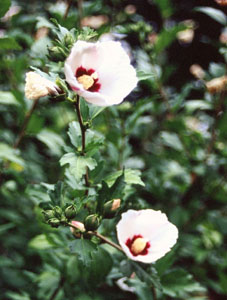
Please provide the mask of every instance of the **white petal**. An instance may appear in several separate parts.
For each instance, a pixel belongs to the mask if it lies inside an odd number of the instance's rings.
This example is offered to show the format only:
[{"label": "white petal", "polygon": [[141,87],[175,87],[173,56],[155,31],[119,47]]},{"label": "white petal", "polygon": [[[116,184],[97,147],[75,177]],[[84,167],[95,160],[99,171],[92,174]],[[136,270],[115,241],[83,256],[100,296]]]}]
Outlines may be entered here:
[{"label": "white petal", "polygon": [[[154,262],[158,259],[165,255],[171,248],[175,244],[178,237],[178,231],[175,225],[169,222],[165,214],[151,209],[144,210],[136,211],[134,210],[130,210],[123,214],[121,219],[117,225],[117,234],[119,242],[124,251],[128,257],[134,260],[141,261],[145,263],[149,263]],[[126,243],[129,237],[130,239],[139,234],[143,236],[150,243],[150,247],[148,249],[148,254],[144,255],[140,255],[136,256],[132,255]]]}]

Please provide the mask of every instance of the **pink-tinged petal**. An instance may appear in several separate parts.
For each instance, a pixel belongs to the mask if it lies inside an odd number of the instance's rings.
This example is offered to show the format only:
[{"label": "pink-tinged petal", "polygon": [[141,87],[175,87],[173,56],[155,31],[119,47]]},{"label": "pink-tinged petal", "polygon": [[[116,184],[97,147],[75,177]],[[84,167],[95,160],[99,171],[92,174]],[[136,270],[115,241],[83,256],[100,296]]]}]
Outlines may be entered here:
[{"label": "pink-tinged petal", "polygon": [[[140,261],[146,263],[150,263],[154,262],[165,255],[166,253],[170,251],[173,246],[176,242],[178,237],[178,231],[175,225],[169,222],[165,214],[160,211],[156,211],[151,209],[147,209],[145,210],[136,211],[134,210],[130,210],[122,214],[122,218],[117,225],[117,234],[119,242],[123,250],[128,257],[133,260]],[[141,252],[133,253],[131,246],[132,244],[131,239],[135,240],[138,237],[142,237],[144,244],[144,251],[142,248]]]}]

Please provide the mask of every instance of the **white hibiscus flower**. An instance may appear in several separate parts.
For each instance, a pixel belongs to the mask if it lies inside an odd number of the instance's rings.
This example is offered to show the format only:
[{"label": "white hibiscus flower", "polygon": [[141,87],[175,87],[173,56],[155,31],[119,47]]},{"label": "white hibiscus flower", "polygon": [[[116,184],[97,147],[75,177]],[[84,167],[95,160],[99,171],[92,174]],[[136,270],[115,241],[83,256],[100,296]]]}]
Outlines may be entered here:
[{"label": "white hibiscus flower", "polygon": [[130,59],[119,42],[111,41],[93,43],[82,41],[77,41],[72,48],[70,54],[65,63],[65,72],[66,80],[72,89],[79,95],[85,98],[86,101],[99,106],[108,106],[121,103],[126,96],[136,87],[137,83],[136,71],[130,63]]},{"label": "white hibiscus flower", "polygon": [[141,211],[129,210],[122,214],[122,218],[117,225],[117,234],[119,242],[123,250],[128,257],[133,260],[140,261],[146,263],[150,263],[154,262],[164,256],[168,252],[169,252],[175,243],[178,237],[178,230],[175,225],[169,222],[165,214],[160,211],[156,211],[151,209],[139,210]]}]

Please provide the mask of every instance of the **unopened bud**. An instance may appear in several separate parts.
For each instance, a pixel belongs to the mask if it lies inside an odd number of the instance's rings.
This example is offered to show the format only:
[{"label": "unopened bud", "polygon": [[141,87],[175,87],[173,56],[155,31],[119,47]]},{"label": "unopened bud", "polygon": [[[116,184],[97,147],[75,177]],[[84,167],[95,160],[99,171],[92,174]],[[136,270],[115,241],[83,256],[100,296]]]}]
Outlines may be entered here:
[{"label": "unopened bud", "polygon": [[114,199],[109,201],[104,204],[104,217],[106,218],[110,218],[114,216],[119,208],[121,203],[121,199]]},{"label": "unopened bud", "polygon": [[64,38],[64,40],[65,46],[71,48],[75,41],[72,35],[70,34],[66,34]]},{"label": "unopened bud", "polygon": [[53,46],[53,47],[48,48],[49,56],[53,61],[64,61],[67,55],[66,54],[62,48],[57,46]]},{"label": "unopened bud", "polygon": [[76,213],[76,207],[73,205],[68,206],[65,210],[65,215],[67,219],[73,219],[76,215],[77,211]]},{"label": "unopened bud", "polygon": [[42,211],[45,221],[49,221],[48,220],[55,217],[54,212],[53,210],[44,210],[46,211]]},{"label": "unopened bud", "polygon": [[52,218],[50,219],[49,219],[47,223],[53,227],[57,228],[60,224],[60,220],[59,220],[56,218]]},{"label": "unopened bud", "polygon": [[54,213],[55,217],[60,218],[61,218],[62,214],[62,210],[59,206],[55,206],[57,207],[54,207]]},{"label": "unopened bud", "polygon": [[86,230],[89,230],[87,231],[91,230],[91,231],[95,230],[99,227],[100,223],[100,219],[98,215],[94,214],[90,215],[85,219],[85,226]]},{"label": "unopened bud", "polygon": [[81,235],[81,233],[85,232],[85,228],[84,224],[78,221],[71,221],[71,223],[73,226],[74,227],[70,227],[71,232],[72,232],[75,237],[80,237]]}]

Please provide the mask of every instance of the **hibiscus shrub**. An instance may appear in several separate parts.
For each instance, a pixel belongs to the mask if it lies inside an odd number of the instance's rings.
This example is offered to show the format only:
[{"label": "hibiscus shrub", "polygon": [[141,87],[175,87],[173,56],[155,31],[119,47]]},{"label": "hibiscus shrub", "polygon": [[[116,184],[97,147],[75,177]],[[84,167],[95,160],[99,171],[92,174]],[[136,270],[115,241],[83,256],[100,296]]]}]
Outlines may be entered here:
[{"label": "hibiscus shrub", "polygon": [[227,176],[226,128],[227,58],[225,1],[184,1],[183,5],[175,1],[81,1],[17,1],[3,0],[0,9],[0,23],[2,27],[0,34],[1,77],[0,100],[1,128],[0,154],[1,216],[0,231],[1,235],[0,282],[2,299],[25,300],[35,299],[39,300],[140,299],[144,300],[169,299],[225,299],[227,292],[227,258],[225,249]]}]

